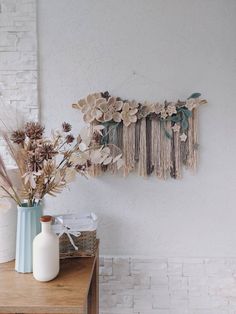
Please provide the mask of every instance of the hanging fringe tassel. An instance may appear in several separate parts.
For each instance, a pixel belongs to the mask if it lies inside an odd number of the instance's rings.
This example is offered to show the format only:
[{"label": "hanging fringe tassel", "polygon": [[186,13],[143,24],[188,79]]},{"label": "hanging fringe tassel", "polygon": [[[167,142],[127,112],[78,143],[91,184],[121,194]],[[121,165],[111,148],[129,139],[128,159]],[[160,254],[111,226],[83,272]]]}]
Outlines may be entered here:
[{"label": "hanging fringe tassel", "polygon": [[163,154],[162,145],[162,132],[161,128],[162,128],[160,120],[156,117],[152,117],[154,118],[151,121],[151,137],[152,141],[151,146],[152,144],[151,153],[151,158],[153,169],[154,174],[159,178],[162,179],[164,178],[163,171],[163,165],[161,161],[162,159],[162,152]]},{"label": "hanging fringe tassel", "polygon": [[187,141],[185,142],[181,141],[180,144],[180,155],[181,163],[185,166],[187,167],[188,151],[188,145]]},{"label": "hanging fringe tassel", "polygon": [[187,147],[187,158],[186,162],[187,168],[191,169],[191,170],[193,169],[194,157],[193,138],[193,114],[190,118],[189,116],[189,121],[188,119],[189,125],[187,135],[187,139],[186,143]]},{"label": "hanging fringe tassel", "polygon": [[127,176],[135,167],[135,125],[136,124],[132,123],[128,126],[129,127],[123,126],[123,156],[125,164],[124,167],[124,175]]},{"label": "hanging fringe tassel", "polygon": [[167,134],[172,135],[171,122],[169,121],[165,121],[164,124],[164,126],[162,134],[162,142],[163,160],[163,169],[164,179],[166,179],[169,177],[171,170],[172,165],[171,154],[171,138],[168,137]]},{"label": "hanging fringe tassel", "polygon": [[197,170],[198,154],[198,108],[194,108],[192,111],[193,121],[193,129],[192,127],[193,133],[193,160],[192,167],[195,172]]},{"label": "hanging fringe tassel", "polygon": [[138,120],[135,124],[135,157],[136,165],[139,160],[140,146],[140,132],[141,124],[141,120]]},{"label": "hanging fringe tassel", "polygon": [[172,161],[171,176],[176,179],[180,179],[181,177],[181,162],[180,143],[180,137],[179,139],[180,133],[178,129],[177,131],[173,132],[172,143]]},{"label": "hanging fringe tassel", "polygon": [[152,144],[151,151],[151,161],[154,173],[155,174],[157,174],[159,156],[158,151],[158,140],[159,142],[158,135],[158,127],[159,129],[158,121],[157,117],[153,117],[153,118],[151,121],[151,140],[152,138],[151,146]]},{"label": "hanging fringe tassel", "polygon": [[147,163],[146,165],[147,169],[147,175],[151,175],[152,171],[153,171],[152,160],[152,126],[151,119],[147,118],[146,119],[146,151],[147,157],[146,155]]},{"label": "hanging fringe tassel", "polygon": [[123,125],[124,124],[120,123],[117,128],[117,146],[123,153]]},{"label": "hanging fringe tassel", "polygon": [[[153,172],[159,179],[167,179],[170,175],[174,178],[181,178],[183,164],[190,169],[195,171],[197,167],[198,151],[198,108],[192,109],[192,115],[188,120],[189,125],[188,130],[173,131],[171,121],[161,121],[155,116],[150,119],[144,118],[126,127],[121,123],[116,127],[110,126],[106,128],[107,139],[107,143],[113,145],[119,147],[123,154],[124,164],[124,175],[126,176],[137,167],[139,175],[145,177]],[[117,169],[115,165],[111,164],[108,166],[92,165],[89,170],[90,176],[98,176],[104,171],[109,170],[113,173],[116,173]],[[187,138],[186,142],[180,141],[180,136],[183,132],[187,132]],[[98,139],[93,139],[94,144],[98,143]],[[111,155],[113,152],[113,146],[111,145]],[[93,125],[91,125],[91,133],[93,130]]]},{"label": "hanging fringe tassel", "polygon": [[154,173],[159,179],[163,179],[164,178],[163,171],[163,165],[162,161],[163,151],[162,147],[163,141],[162,136],[163,138],[164,134],[162,134],[163,128],[160,121],[156,116],[155,119],[152,120],[152,157],[154,168]]},{"label": "hanging fringe tassel", "polygon": [[144,117],[141,121],[140,130],[140,140],[139,147],[140,145],[139,155],[138,172],[140,176],[142,176],[146,177],[147,175],[147,161],[146,142],[146,120]]},{"label": "hanging fringe tassel", "polygon": [[[95,177],[101,175],[102,171],[102,166],[100,165],[94,165],[94,164],[89,167],[89,169],[88,174],[93,177]],[[96,138],[92,137],[92,145],[96,146],[98,143],[99,142],[100,144],[101,139],[100,135],[99,138]],[[98,124],[96,123],[94,123],[90,125],[90,128],[91,136],[94,134],[93,127]]]},{"label": "hanging fringe tassel", "polygon": [[[116,149],[118,142],[118,136],[117,131],[118,125],[116,126],[110,126],[108,132],[108,143],[113,145],[110,145],[109,147],[111,152],[111,156],[115,157],[114,156],[117,154],[117,147]],[[116,174],[117,172],[117,165],[112,163],[107,166],[107,170],[111,172],[112,174]]]},{"label": "hanging fringe tassel", "polygon": [[129,153],[128,140],[128,127],[124,126],[123,127],[123,155],[122,157],[124,161],[124,176],[127,176],[129,173],[129,168],[128,157]]},{"label": "hanging fringe tassel", "polygon": [[135,169],[135,123],[131,123],[131,125],[129,127],[129,159],[130,171],[131,171]]}]

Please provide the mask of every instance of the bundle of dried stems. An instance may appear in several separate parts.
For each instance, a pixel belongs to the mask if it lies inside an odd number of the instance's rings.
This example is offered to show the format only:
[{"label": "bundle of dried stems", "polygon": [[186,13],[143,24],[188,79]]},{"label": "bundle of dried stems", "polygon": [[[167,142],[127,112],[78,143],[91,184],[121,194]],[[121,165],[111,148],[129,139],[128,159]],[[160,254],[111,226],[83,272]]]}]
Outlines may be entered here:
[{"label": "bundle of dried stems", "polygon": [[77,173],[86,177],[93,165],[104,165],[113,164],[118,166],[122,164],[120,150],[112,145],[112,149],[107,145],[100,145],[96,139],[101,136],[102,126],[94,126],[91,133],[91,127],[85,127],[78,136],[74,137],[70,132],[72,128],[70,124],[64,122],[60,131],[52,132],[50,139],[44,135],[44,128],[39,122],[28,122],[22,128],[9,132],[1,132],[8,150],[18,169],[22,185],[21,189],[16,189],[8,174],[2,158],[0,156],[0,187],[2,190],[2,197],[10,197],[21,207],[25,202],[29,206],[33,206],[41,202],[46,194],[54,196],[62,191],[70,182],[74,180]]}]

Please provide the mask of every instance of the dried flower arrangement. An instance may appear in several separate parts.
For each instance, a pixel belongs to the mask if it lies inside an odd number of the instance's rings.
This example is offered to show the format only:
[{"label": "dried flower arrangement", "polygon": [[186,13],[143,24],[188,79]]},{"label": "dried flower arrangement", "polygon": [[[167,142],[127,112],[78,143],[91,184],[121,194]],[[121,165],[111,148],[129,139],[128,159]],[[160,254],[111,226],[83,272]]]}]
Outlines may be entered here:
[{"label": "dried flower arrangement", "polygon": [[[113,97],[107,92],[90,94],[85,98],[72,105],[73,108],[78,109],[84,114],[84,121],[92,126],[99,125],[104,127],[100,139],[100,143],[106,143],[113,144],[119,147],[123,153],[124,165],[124,175],[128,175],[132,171],[138,170],[139,175],[144,176],[151,175],[153,172],[158,178],[165,179],[170,176],[174,178],[180,178],[182,171],[182,164],[191,169],[196,169],[198,144],[197,139],[197,117],[198,107],[208,102],[200,97],[201,93],[194,93],[185,101],[154,103],[132,101],[124,100],[119,97]],[[96,174],[101,173],[97,170]]]},{"label": "dried flower arrangement", "polygon": [[62,189],[75,179],[77,173],[86,176],[92,170],[94,166],[106,167],[110,164],[114,167],[120,167],[122,162],[120,150],[112,144],[110,145],[102,145],[98,144],[96,139],[104,128],[101,126],[87,127],[83,128],[79,136],[75,137],[70,133],[72,128],[70,124],[64,122],[60,131],[52,132],[51,138],[47,138],[44,134],[44,128],[39,122],[29,122],[24,125],[24,128],[13,131],[10,135],[6,132],[3,133],[3,137],[7,145],[9,151],[19,170],[22,185],[22,189],[17,191],[8,174],[2,158],[0,157],[0,186],[3,192],[2,196],[11,198],[20,206],[27,201],[28,206],[33,206],[41,201],[46,194],[54,196],[62,191]]}]

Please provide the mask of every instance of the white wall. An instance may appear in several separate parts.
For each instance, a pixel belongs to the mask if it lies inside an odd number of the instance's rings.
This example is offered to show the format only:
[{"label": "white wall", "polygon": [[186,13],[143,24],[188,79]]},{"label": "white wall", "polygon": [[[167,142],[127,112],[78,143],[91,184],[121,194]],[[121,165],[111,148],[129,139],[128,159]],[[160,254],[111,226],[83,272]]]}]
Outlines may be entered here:
[{"label": "white wall", "polygon": [[187,173],[181,181],[170,180],[166,182],[159,181],[155,178],[145,180],[134,175],[126,179],[108,176],[87,181],[81,178],[58,198],[48,200],[48,206],[57,211],[80,211],[91,210],[97,212],[101,220],[100,233],[102,253],[110,255],[185,256],[236,256],[236,250],[236,168],[235,163],[236,143],[235,139],[236,91],[236,43],[235,39],[236,19],[236,1],[232,0],[164,0],[119,0],[106,1],[58,0],[38,0],[39,38],[40,92],[42,111],[42,119],[48,129],[56,127],[64,120],[71,122],[78,129],[82,124],[82,114],[70,108],[70,104],[94,91],[109,90],[112,94],[131,99],[144,100],[185,99],[191,92],[200,91],[209,102],[207,106],[200,109],[200,165],[198,173],[194,176]]}]

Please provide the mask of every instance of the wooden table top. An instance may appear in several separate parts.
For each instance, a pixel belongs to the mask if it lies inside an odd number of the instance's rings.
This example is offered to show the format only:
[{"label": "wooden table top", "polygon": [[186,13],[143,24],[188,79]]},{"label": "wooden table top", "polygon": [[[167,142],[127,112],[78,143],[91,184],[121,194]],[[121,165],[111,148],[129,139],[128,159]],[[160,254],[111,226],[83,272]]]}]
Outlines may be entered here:
[{"label": "wooden table top", "polygon": [[61,263],[60,272],[57,278],[49,282],[39,282],[34,279],[32,274],[23,274],[17,273],[14,269],[14,262],[0,264],[0,313],[78,313],[82,313],[86,307],[87,297],[92,276],[97,256],[91,258],[78,258],[62,260]]}]

